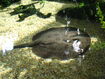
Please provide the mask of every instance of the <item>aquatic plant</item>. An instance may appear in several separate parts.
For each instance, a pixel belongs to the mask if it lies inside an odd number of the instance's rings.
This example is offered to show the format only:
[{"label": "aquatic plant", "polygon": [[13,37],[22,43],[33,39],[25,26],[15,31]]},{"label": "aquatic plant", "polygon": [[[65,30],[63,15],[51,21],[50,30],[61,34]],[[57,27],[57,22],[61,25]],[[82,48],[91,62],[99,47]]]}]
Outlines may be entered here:
[{"label": "aquatic plant", "polygon": [[98,50],[103,49],[105,48],[105,42],[96,42],[93,46],[92,44],[92,49]]},{"label": "aquatic plant", "polygon": [[105,6],[105,1],[103,0],[100,1],[96,0],[89,0],[85,1],[87,0],[80,2],[79,5],[80,7],[84,7],[88,6],[88,9],[87,7],[86,12],[90,15],[88,16],[92,16],[92,18],[96,18],[93,20],[99,21],[97,22],[101,23],[102,26],[100,27],[105,28],[105,11],[101,9],[105,7],[104,4]]},{"label": "aquatic plant", "polygon": [[105,17],[104,13],[101,9],[100,4],[101,3],[97,2],[96,7],[96,16],[98,20],[101,24],[104,29],[105,27],[105,19],[104,21]]}]

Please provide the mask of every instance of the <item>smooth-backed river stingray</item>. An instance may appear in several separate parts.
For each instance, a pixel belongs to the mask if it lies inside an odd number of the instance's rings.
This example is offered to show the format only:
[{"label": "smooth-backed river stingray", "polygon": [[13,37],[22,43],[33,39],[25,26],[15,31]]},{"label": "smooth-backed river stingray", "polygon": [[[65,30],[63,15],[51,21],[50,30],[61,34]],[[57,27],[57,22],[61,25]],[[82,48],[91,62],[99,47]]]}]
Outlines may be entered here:
[{"label": "smooth-backed river stingray", "polygon": [[77,28],[71,27],[60,27],[56,28],[51,28],[47,30],[41,31],[43,32],[40,32],[34,36],[33,37],[33,42],[29,43],[22,44],[16,45],[12,48],[14,49],[18,48],[31,47],[32,47],[33,54],[34,53],[38,56],[42,57],[43,58],[49,58],[53,57],[61,59],[65,59],[76,58],[81,55],[81,56],[84,55],[89,48],[91,40],[90,41],[90,36],[85,32]]}]

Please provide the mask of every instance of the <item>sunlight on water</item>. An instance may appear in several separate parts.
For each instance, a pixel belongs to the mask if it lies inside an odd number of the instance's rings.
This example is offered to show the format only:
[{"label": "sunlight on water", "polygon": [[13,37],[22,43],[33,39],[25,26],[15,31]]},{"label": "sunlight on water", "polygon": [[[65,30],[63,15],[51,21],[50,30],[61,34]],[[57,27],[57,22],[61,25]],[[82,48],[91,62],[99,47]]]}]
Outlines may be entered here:
[{"label": "sunlight on water", "polygon": [[67,21],[67,28],[68,26],[71,22],[72,21]]},{"label": "sunlight on water", "polygon": [[78,27],[77,32],[77,34],[80,35],[80,31]]},{"label": "sunlight on water", "polygon": [[6,53],[6,51],[12,50],[14,45],[12,40],[10,39],[6,39],[5,43],[2,45],[2,51],[4,56]]},{"label": "sunlight on water", "polygon": [[80,44],[81,46],[81,41],[77,40],[75,40],[72,45],[75,52],[80,52],[81,51]]},{"label": "sunlight on water", "polygon": [[5,35],[7,36],[0,36],[0,43],[1,47],[0,45],[0,50],[2,53],[2,55],[6,55],[7,52],[11,50],[13,50],[14,42],[15,41],[17,37],[16,36],[8,35],[9,36]]}]

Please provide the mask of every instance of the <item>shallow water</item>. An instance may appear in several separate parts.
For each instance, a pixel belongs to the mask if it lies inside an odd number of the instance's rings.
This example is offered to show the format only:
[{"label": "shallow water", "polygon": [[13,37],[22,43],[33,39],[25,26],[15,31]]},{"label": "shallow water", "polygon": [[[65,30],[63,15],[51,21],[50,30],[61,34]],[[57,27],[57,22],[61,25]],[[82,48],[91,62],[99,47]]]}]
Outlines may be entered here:
[{"label": "shallow water", "polygon": [[[104,47],[103,49],[95,50],[98,48],[96,47],[95,49],[87,52],[85,56],[85,57],[84,61],[83,59],[81,65],[78,65],[78,61],[77,61],[73,59],[62,61],[56,59],[52,60],[51,59],[47,60],[41,58],[37,56],[33,53],[31,48],[28,48],[18,49],[8,52],[6,56],[2,56],[0,53],[0,78],[3,79],[44,79],[104,79],[105,77],[105,55],[105,51]],[[0,24],[0,35],[4,35],[7,33],[8,36],[11,33],[17,33],[18,35],[16,41],[14,41],[16,45],[17,44],[28,42],[30,42],[33,36],[41,30],[46,29],[50,27],[63,27],[67,25],[60,22],[64,21],[62,19],[56,21],[55,16],[51,16],[51,17],[45,20],[46,19],[42,19],[36,16],[31,16],[27,18],[22,22],[17,22],[15,21],[19,18],[18,17],[17,15],[13,16],[8,15],[9,11],[3,11],[5,12],[0,12],[1,23]],[[85,28],[87,33],[92,37],[98,38],[97,39],[98,41],[102,40],[103,42],[105,39],[105,37],[103,32],[102,30],[104,29],[99,28],[100,24],[86,20],[71,19],[70,25],[68,26],[73,27],[77,27],[81,29],[83,29]],[[62,7],[75,6],[74,4],[65,4],[54,2],[47,2],[47,3],[43,9],[41,11],[45,13],[46,14],[50,12],[53,14],[57,13]],[[15,7],[13,6],[9,7],[11,8]],[[50,7],[46,9],[49,5]],[[17,6],[16,4],[15,6]],[[15,37],[14,35],[13,37]]]}]

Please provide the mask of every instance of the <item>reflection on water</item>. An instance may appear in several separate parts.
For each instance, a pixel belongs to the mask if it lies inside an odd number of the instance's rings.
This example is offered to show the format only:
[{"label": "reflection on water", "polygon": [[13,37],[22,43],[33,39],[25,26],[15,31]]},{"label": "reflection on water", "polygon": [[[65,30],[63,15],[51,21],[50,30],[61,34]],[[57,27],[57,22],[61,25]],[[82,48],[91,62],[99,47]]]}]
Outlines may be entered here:
[{"label": "reflection on water", "polygon": [[80,35],[80,31],[78,27],[77,32],[77,34]]}]

